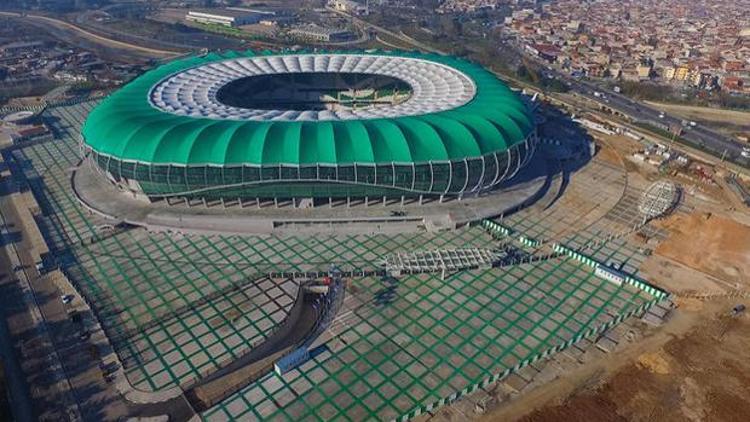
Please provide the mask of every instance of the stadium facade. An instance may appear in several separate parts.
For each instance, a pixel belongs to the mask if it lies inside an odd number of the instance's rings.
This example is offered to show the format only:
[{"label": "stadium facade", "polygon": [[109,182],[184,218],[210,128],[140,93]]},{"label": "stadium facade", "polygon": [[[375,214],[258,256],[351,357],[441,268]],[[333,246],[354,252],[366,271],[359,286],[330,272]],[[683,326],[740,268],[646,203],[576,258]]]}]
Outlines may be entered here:
[{"label": "stadium facade", "polygon": [[91,112],[82,130],[82,151],[95,168],[123,190],[151,200],[172,197],[217,199],[362,198],[436,197],[478,195],[514,176],[529,160],[536,146],[536,132],[533,117],[523,102],[504,83],[478,65],[452,57],[414,53],[373,52],[289,53],[256,53],[248,51],[189,57],[153,69],[112,94]]}]

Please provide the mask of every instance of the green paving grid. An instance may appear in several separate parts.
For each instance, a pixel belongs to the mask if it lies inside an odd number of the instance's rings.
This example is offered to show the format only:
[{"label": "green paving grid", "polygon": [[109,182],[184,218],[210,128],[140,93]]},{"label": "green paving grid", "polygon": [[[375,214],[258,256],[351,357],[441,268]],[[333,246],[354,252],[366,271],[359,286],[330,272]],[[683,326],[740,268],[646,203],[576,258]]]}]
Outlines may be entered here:
[{"label": "green paving grid", "polygon": [[[587,219],[589,213],[601,214],[617,204],[626,185],[627,176],[624,171],[604,162],[594,159],[583,168],[571,175],[571,183],[567,185],[562,197],[556,199],[551,206],[546,206],[550,201],[550,197],[557,197],[557,191],[553,189],[541,200],[535,205],[530,208],[524,209],[503,219],[503,223],[528,236],[537,239],[555,239],[566,238],[573,227],[579,230],[588,226],[591,222]],[[602,186],[608,186],[610,189],[603,189]]]},{"label": "green paving grid", "polygon": [[[72,195],[69,184],[70,168],[80,160],[74,136],[90,105],[83,105],[52,109],[49,113],[55,120],[54,127],[62,139],[22,148],[15,153],[16,160],[27,163],[24,170],[28,177],[41,179],[34,193],[48,210],[49,217],[40,222],[48,242],[60,250],[69,252],[64,270],[95,308],[126,367],[128,377],[138,389],[155,390],[188,383],[262,341],[284,319],[296,293],[296,286],[258,278],[260,274],[272,271],[325,270],[331,262],[345,263],[343,269],[375,268],[386,254],[423,248],[464,247],[487,247],[493,244],[491,237],[477,228],[432,234],[396,235],[320,236],[313,238],[302,236],[187,236],[179,237],[133,229],[109,235],[96,229],[103,221],[83,210]],[[209,302],[193,306],[204,297],[215,295]],[[232,290],[238,283],[246,286],[241,290]]]},{"label": "green paving grid", "polygon": [[[564,195],[551,206],[541,208],[537,206],[523,210],[502,220],[502,224],[513,228],[516,234],[522,234],[535,239],[551,239],[575,249],[579,249],[613,234],[621,233],[641,222],[637,208],[637,202],[632,201],[633,189],[627,186],[624,170],[594,159],[587,167],[572,175],[574,182],[569,185]],[[623,265],[622,269],[629,273],[636,274],[646,257],[642,245],[634,244],[625,237],[611,240],[585,253],[604,263],[614,262]],[[593,210],[600,216],[593,221],[581,222],[581,216]],[[607,192],[602,191],[601,185],[610,185],[614,188]],[[575,231],[571,232],[570,227],[576,227]]]},{"label": "green paving grid", "polygon": [[438,275],[411,275],[400,280],[394,301],[380,306],[376,299],[386,286],[374,278],[354,281],[356,289],[346,301],[358,304],[344,313],[346,321],[338,319],[333,328],[337,335],[326,343],[330,350],[282,377],[272,373],[202,414],[207,421],[236,420],[390,420],[437,402],[560,345],[564,345],[581,334],[609,323],[614,319],[649,303],[654,297],[630,286],[617,286],[594,276],[591,267],[567,258],[522,266],[460,273],[443,282]]},{"label": "green paving grid", "polygon": [[[280,238],[262,237],[186,236],[179,240],[164,234],[150,234],[142,230],[132,230],[74,251],[83,270],[91,274],[86,280],[89,285],[100,285],[103,279],[109,284],[104,293],[115,297],[103,303],[118,317],[110,325],[132,329],[168,313],[170,309],[195,301],[212,291],[224,289],[246,277],[251,277],[261,271],[298,270],[324,270],[332,262],[356,263],[374,268],[382,255],[397,250],[408,250],[418,244],[453,245],[460,246],[473,245],[480,241],[488,243],[490,238],[477,229],[432,236],[419,236],[415,239],[405,235],[393,236],[355,236],[338,239],[325,237],[314,239],[292,236]],[[214,300],[208,310],[198,309],[186,325],[159,327],[127,341],[130,352],[122,354],[132,358],[139,369],[132,374],[131,381],[143,389],[157,389],[172,385],[171,381],[183,384],[212,369],[228,354],[236,358],[235,350],[242,350],[237,344],[258,344],[282,319],[268,313],[264,316],[262,308],[252,310],[242,304],[272,292],[268,287],[258,286],[254,294],[244,293],[244,303],[228,297],[224,298],[242,317],[232,318],[230,334],[216,333],[209,339],[195,336],[195,324],[213,321],[215,313],[222,305]],[[164,361],[163,357],[178,347],[190,355],[172,357]],[[173,364],[181,364],[179,373],[161,374]],[[284,309],[291,306],[292,289],[286,289]],[[214,344],[228,337],[227,341],[216,352]],[[194,335],[191,342],[181,340],[188,332]],[[166,342],[156,342],[153,338],[164,338]],[[135,296],[128,296],[126,292],[136,292]],[[210,362],[206,362],[206,355],[211,356]]]},{"label": "green paving grid", "polygon": [[[257,278],[257,272],[249,265],[242,272],[228,266],[217,272],[215,267],[189,264],[192,258],[184,255],[189,245],[176,245],[169,237],[158,241],[141,233],[140,243],[131,240],[139,231],[130,231],[84,247],[79,245],[94,237],[93,219],[79,207],[65,183],[69,176],[68,168],[78,160],[75,144],[69,136],[60,141],[48,142],[19,150],[16,155],[33,166],[29,174],[33,177],[41,177],[44,183],[42,192],[34,191],[40,202],[50,209],[45,233],[49,242],[61,249],[70,244],[79,246],[72,251],[77,263],[66,268],[68,274],[83,290],[90,302],[99,308],[99,317],[116,339],[121,336],[122,343],[115,342],[121,357],[131,370],[127,374],[138,389],[153,390],[188,381],[200,374],[215,369],[218,363],[242,351],[242,346],[260,343],[272,329],[285,318],[297,290],[286,283],[281,295],[266,285],[250,286],[248,290],[227,295],[198,309],[191,309],[175,321],[139,332],[138,327],[197,300],[208,293],[221,289],[243,277]],[[72,133],[65,127],[75,125],[77,121],[67,121],[63,112],[52,116],[70,125],[54,125],[61,133]],[[136,251],[150,258],[144,261],[132,260],[130,251]],[[181,252],[184,262],[178,264],[177,251]],[[192,250],[202,252],[206,248],[202,245]],[[237,315],[228,320],[224,314]],[[238,295],[245,295],[244,299],[238,301]]]},{"label": "green paving grid", "polygon": [[[30,161],[27,174],[42,176],[44,198],[54,217],[47,220],[45,234],[52,244],[71,248],[73,258],[66,271],[98,309],[103,324],[116,339],[115,346],[128,364],[128,376],[136,386],[147,391],[187,383],[256,342],[278,323],[297,286],[279,286],[280,281],[256,279],[239,292],[230,288],[266,271],[324,269],[332,262],[349,262],[353,270],[378,264],[384,255],[395,252],[450,247],[492,247],[492,238],[480,227],[434,234],[300,237],[170,236],[136,229],[101,238],[95,227],[101,222],[81,209],[73,197],[68,184],[69,168],[79,160],[74,135],[90,104],[51,110],[63,139],[18,150],[18,159]],[[283,379],[271,375],[226,400],[204,416],[215,421],[229,415],[238,419],[317,417],[331,414],[356,419],[372,415],[382,419],[403,415],[429,402],[448,397],[514,363],[541,354],[547,345],[559,345],[648,302],[650,295],[626,287],[618,288],[595,277],[573,260],[543,262],[528,266],[458,274],[446,282],[427,275],[406,277],[397,289],[399,296],[388,306],[375,305],[372,298],[384,289],[375,278],[362,280],[350,300],[360,299],[350,322],[339,321],[334,328],[339,336],[329,342],[332,351]],[[591,254],[625,260],[633,250],[624,245],[602,245]],[[222,294],[173,318],[169,316],[215,292]],[[529,220],[540,231],[547,225]]]},{"label": "green paving grid", "polygon": [[[585,253],[595,259],[605,264],[614,263],[622,266],[622,270],[628,273],[636,274],[644,261],[647,257],[644,253],[642,245],[637,245],[625,238],[615,238],[591,248],[587,248]],[[580,249],[599,241],[610,235],[612,227],[602,219],[589,226],[585,227],[578,231],[562,237],[562,243],[574,249]],[[534,218],[532,217],[523,223],[513,227],[523,233],[523,229],[536,228],[530,232],[536,232],[539,227],[534,225]],[[619,226],[618,230],[625,230],[628,226]],[[538,225],[543,226],[544,222]]]},{"label": "green paving grid", "polygon": [[[611,240],[603,244],[598,245],[592,249],[587,249],[584,253],[605,264],[614,263],[622,266],[622,270],[631,274],[637,274],[643,262],[647,258],[641,246],[636,245],[624,238],[620,238]],[[566,245],[575,249],[579,249],[596,241],[609,234],[609,232],[592,227],[566,237],[565,242]]]},{"label": "green paving grid", "polygon": [[[634,245],[623,238],[615,238],[602,243],[597,242],[607,236],[609,232],[598,228],[598,224],[594,224],[568,236],[564,237],[567,246],[575,250],[585,249],[583,253],[605,264],[614,264],[627,273],[635,275],[646,257],[642,247]],[[490,220],[486,220],[481,226],[497,238],[511,239],[515,241],[520,237],[524,237],[526,242],[519,242],[523,247],[536,245],[536,240],[524,235],[524,231],[518,231],[516,227],[509,231],[506,220],[501,225]],[[533,222],[527,222],[521,228],[536,227]],[[495,223],[497,226],[490,226],[486,223]]]},{"label": "green paving grid", "polygon": [[14,151],[14,157],[17,162],[23,163],[24,172],[32,184],[36,180],[43,182],[46,187],[40,199],[37,191],[34,192],[42,208],[50,208],[59,230],[46,230],[52,236],[47,239],[54,245],[62,246],[67,242],[83,242],[95,235],[95,229],[91,221],[73,197],[69,187],[69,169],[79,161],[79,151],[72,135],[74,126],[81,124],[88,110],[93,106],[89,102],[73,108],[75,112],[62,108],[54,109],[50,114],[53,123],[52,128],[63,137],[64,142],[46,142],[29,147]]},{"label": "green paving grid", "polygon": [[[205,414],[206,418],[220,420],[227,418],[243,420],[264,419],[273,418],[298,420],[307,418],[311,419],[327,419],[331,417],[339,416],[355,420],[369,417],[366,412],[362,414],[356,413],[362,409],[357,406],[342,409],[336,406],[335,402],[319,400],[319,396],[313,395],[313,401],[318,401],[323,408],[322,413],[320,408],[310,411],[309,406],[300,403],[304,398],[292,402],[289,406],[293,409],[289,412],[286,406],[277,406],[290,400],[278,397],[276,392],[263,388],[263,383],[268,383],[281,391],[283,385],[294,390],[294,394],[301,394],[293,386],[298,375],[293,375],[291,380],[283,379],[272,380],[279,377],[270,375],[258,385],[230,398],[223,402],[222,407],[213,409]],[[589,333],[593,330],[600,330],[618,322],[629,314],[652,304],[655,299],[644,292],[637,293],[644,299],[640,302],[632,300],[626,303],[631,305],[628,309],[620,308],[620,313],[607,306],[617,300],[603,300],[596,292],[590,297],[590,305],[599,309],[589,308],[588,311],[594,315],[593,319],[599,319],[600,324],[581,325],[575,316],[575,310],[569,307],[558,307],[562,313],[569,313],[563,318],[552,316],[551,321],[544,321],[545,327],[555,333],[566,333],[570,334],[571,330],[566,324],[573,324],[573,330],[577,330],[575,336],[571,336],[566,340],[558,336],[557,348],[565,347],[583,333]],[[590,252],[592,256],[604,262],[615,260],[624,264],[626,270],[635,273],[643,258],[639,250],[620,238],[606,244],[600,245]],[[551,213],[535,219],[520,218],[527,224],[522,225],[521,229],[533,228],[530,232],[539,235],[544,234],[547,224],[543,219],[549,218],[549,223],[561,215],[559,211],[556,216]],[[608,234],[596,228],[600,225],[595,223],[581,234],[573,234],[567,237],[575,243],[582,245],[602,236]],[[414,409],[410,414],[399,410],[394,412],[393,409],[383,417],[382,408],[365,407],[370,411],[369,416],[384,419],[395,417],[395,413],[415,416]],[[459,385],[450,384],[453,388],[452,392],[446,391],[442,398],[451,397],[455,398],[457,393],[475,388],[479,382],[473,384],[469,383],[461,389]],[[587,278],[594,280],[606,289],[614,286],[591,275],[591,268],[579,265],[578,270],[583,272]],[[388,337],[400,334],[394,324],[386,325],[385,331]],[[528,277],[528,273],[519,273],[519,266],[508,270],[521,280]],[[311,380],[307,378],[302,378],[300,382],[303,388],[310,388]],[[257,406],[258,411],[247,411],[248,404]],[[452,355],[450,350],[442,350],[441,356]],[[343,338],[357,328],[352,328],[342,335]],[[570,276],[569,280],[584,280],[580,277]],[[406,395],[413,401],[414,397],[409,390]],[[514,225],[513,229],[522,233],[526,233]],[[326,396],[332,392],[322,390],[322,395]],[[564,273],[558,271],[555,275],[565,277]],[[534,359],[540,355],[532,355],[526,359]],[[519,354],[511,352],[510,355],[517,358]],[[426,344],[426,350],[435,345]],[[390,391],[393,385],[387,385],[386,389]],[[347,402],[349,397],[343,397],[342,401]],[[549,312],[551,306],[541,311]],[[588,291],[588,287],[584,286],[581,290]],[[441,403],[439,399],[427,403],[437,402]],[[395,396],[386,398],[392,401]],[[383,401],[384,397],[380,394],[379,398]],[[505,371],[513,367],[508,365]],[[554,323],[561,323],[554,328]],[[495,379],[485,378],[484,381]],[[433,340],[428,338],[428,344]],[[351,361],[345,363],[351,366]],[[539,338],[532,336],[535,341]],[[368,316],[367,320],[374,320]],[[346,385],[346,390],[351,387]],[[320,414],[326,415],[321,418]],[[575,292],[571,290],[569,294]],[[502,373],[498,371],[496,375]]]},{"label": "green paving grid", "polygon": [[[616,266],[621,266],[621,270],[634,275],[638,273],[640,267],[647,257],[644,252],[642,247],[631,243],[625,238],[617,238],[598,245],[593,248],[587,248],[585,254],[605,264],[616,264]],[[565,244],[574,249],[580,249],[587,245],[599,240],[610,234],[610,232],[598,228],[596,224],[573,234],[563,237]],[[534,227],[533,222],[526,222],[523,228]],[[526,232],[519,231],[514,233],[514,237]],[[519,228],[514,226],[514,231]]]},{"label": "green paving grid", "polygon": [[[266,338],[273,328],[284,320],[296,296],[297,285],[289,282],[259,279],[255,270],[248,266],[238,269],[236,265],[218,267],[199,262],[189,263],[190,257],[200,258],[208,249],[207,241],[190,245],[194,240],[185,238],[179,243],[168,237],[155,238],[139,230],[127,232],[75,251],[79,264],[68,269],[71,278],[80,284],[100,289],[94,303],[102,309],[105,324],[121,331],[128,330],[130,335],[112,336],[116,345],[121,341],[126,347],[121,356],[132,370],[128,374],[131,381],[140,389],[153,390],[187,382],[215,368],[226,359],[236,358],[249,345],[257,344]],[[200,298],[217,291],[225,292],[204,305],[191,308]],[[227,289],[244,278],[252,280],[243,290]],[[155,320],[159,323],[146,330],[137,329]],[[139,254],[146,255],[152,259],[138,259]],[[134,258],[128,254],[130,250],[136,251]],[[114,252],[114,257],[105,255]]]}]

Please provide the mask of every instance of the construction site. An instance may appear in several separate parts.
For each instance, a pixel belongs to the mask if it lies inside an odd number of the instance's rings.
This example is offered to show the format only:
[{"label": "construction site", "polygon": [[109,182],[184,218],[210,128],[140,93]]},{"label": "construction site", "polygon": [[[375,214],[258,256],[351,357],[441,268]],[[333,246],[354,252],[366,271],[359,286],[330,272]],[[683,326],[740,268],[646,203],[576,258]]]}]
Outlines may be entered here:
[{"label": "construction site", "polygon": [[[33,332],[15,343],[16,353],[53,361],[58,383],[36,377],[33,358],[22,367],[42,420],[117,420],[124,417],[167,417],[171,420],[400,420],[531,420],[647,418],[740,420],[749,410],[742,398],[750,389],[750,369],[743,335],[750,327],[744,312],[750,263],[750,216],[724,178],[735,171],[692,155],[688,165],[666,172],[633,158],[648,140],[585,129],[547,103],[540,107],[539,145],[535,156],[547,170],[534,195],[516,207],[450,228],[416,226],[409,230],[376,229],[365,231],[290,229],[279,233],[155,230],[100,216],[81,204],[70,179],[81,160],[78,134],[95,100],[45,109],[40,115],[53,137],[7,145],[3,151],[3,246],[13,269],[2,281],[4,290],[21,289],[4,299],[18,308],[39,309],[31,321],[10,320],[10,333]],[[706,366],[718,356],[724,364],[721,374]],[[667,397],[679,397],[675,409],[662,408]],[[667,385],[666,378],[680,376],[680,384]],[[734,381],[720,385],[721,376]]]}]

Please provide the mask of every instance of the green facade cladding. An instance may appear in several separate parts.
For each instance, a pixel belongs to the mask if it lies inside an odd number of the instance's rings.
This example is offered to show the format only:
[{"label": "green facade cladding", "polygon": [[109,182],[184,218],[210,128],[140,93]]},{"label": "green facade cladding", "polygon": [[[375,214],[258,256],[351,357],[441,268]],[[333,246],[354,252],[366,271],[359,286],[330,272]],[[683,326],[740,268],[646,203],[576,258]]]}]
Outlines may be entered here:
[{"label": "green facade cladding", "polygon": [[[335,52],[314,54],[329,57],[337,54],[418,59],[446,66],[468,77],[475,86],[473,97],[458,107],[440,111],[381,118],[362,118],[339,120],[230,119],[211,116],[199,117],[169,112],[155,106],[150,99],[151,92],[160,82],[174,75],[209,64],[249,57],[276,56],[280,53],[246,51],[217,53],[177,60],[149,71],[112,94],[91,112],[82,130],[83,147],[89,158],[114,181],[127,189],[140,191],[151,197],[179,196],[217,198],[363,197],[372,196],[460,195],[483,192],[514,175],[533,154],[536,134],[533,117],[524,104],[504,83],[478,65],[455,58],[431,54],[392,52]],[[289,52],[281,55],[313,53]]]}]

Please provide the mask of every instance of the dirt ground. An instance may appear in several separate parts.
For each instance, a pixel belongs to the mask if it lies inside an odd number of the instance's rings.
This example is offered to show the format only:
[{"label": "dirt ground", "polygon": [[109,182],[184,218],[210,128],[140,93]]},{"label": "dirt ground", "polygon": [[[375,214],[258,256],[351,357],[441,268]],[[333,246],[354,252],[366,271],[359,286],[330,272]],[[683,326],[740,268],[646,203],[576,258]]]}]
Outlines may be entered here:
[{"label": "dirt ground", "polygon": [[750,112],[706,107],[682,105],[647,102],[653,106],[668,113],[684,119],[694,121],[711,128],[726,135],[731,136],[742,134],[746,136],[750,131]]},{"label": "dirt ground", "polygon": [[657,254],[653,254],[639,267],[639,275],[644,278],[665,289],[671,292],[718,292],[727,290],[729,288],[735,288],[732,284],[708,274],[702,273],[694,270],[681,263]]},{"label": "dirt ground", "polygon": [[614,137],[607,137],[603,136],[598,136],[594,137],[599,141],[597,143],[599,147],[597,153],[597,158],[603,161],[607,162],[616,166],[623,166],[622,152],[617,150],[613,148],[613,144],[616,145]]},{"label": "dirt ground", "polygon": [[653,179],[658,176],[656,168],[645,165],[638,165],[629,159],[628,157],[642,148],[641,144],[630,138],[620,135],[606,135],[598,133],[591,133],[596,140],[600,148],[597,153],[597,158],[601,160],[625,169],[629,177],[636,175],[642,176],[645,179]]},{"label": "dirt ground", "polygon": [[746,398],[750,392],[750,317],[746,314],[736,318],[727,315],[734,302],[724,301],[705,303],[694,300],[681,304],[679,311],[699,317],[687,333],[675,335],[663,345],[652,350],[645,350],[618,370],[604,382],[584,387],[566,398],[546,405],[518,419],[525,422],[572,421],[747,421],[750,416],[750,402]]},{"label": "dirt ground", "polygon": [[695,106],[670,104],[651,102],[646,102],[671,114],[687,119],[708,121],[712,122],[733,124],[746,126],[750,126],[750,112]]},{"label": "dirt ground", "polygon": [[704,213],[693,213],[689,215],[677,214],[660,223],[670,231],[670,236],[655,249],[655,253],[665,257],[701,272],[714,275],[731,283],[740,283],[740,287],[747,288],[750,284],[750,227],[720,215]]}]

